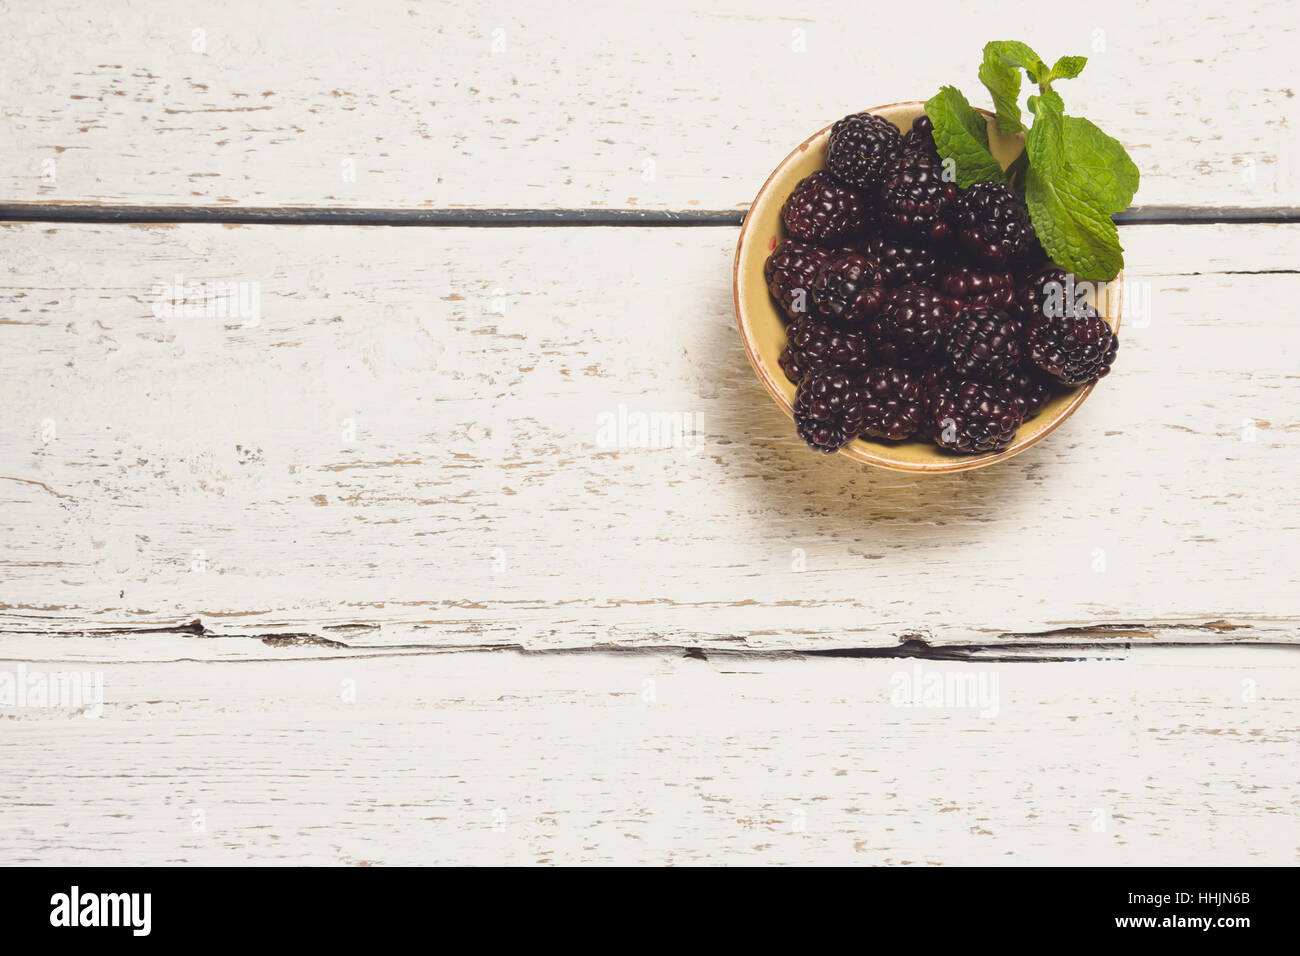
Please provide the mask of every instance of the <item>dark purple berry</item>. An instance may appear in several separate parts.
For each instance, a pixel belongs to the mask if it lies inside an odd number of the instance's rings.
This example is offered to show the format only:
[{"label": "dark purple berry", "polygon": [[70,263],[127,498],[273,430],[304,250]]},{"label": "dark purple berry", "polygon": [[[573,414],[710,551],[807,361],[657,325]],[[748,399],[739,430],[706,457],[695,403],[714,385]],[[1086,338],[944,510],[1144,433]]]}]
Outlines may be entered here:
[{"label": "dark purple berry", "polygon": [[1119,343],[1118,338],[1110,327],[1087,303],[1077,306],[1075,315],[1062,318],[1046,318],[1032,324],[1027,335],[1028,356],[1031,364],[1064,385],[1072,387],[1088,384],[1108,374],[1116,357]]},{"label": "dark purple berry", "polygon": [[905,154],[884,175],[879,195],[879,219],[883,230],[904,238],[929,242],[943,242],[949,234],[948,211],[958,194],[956,182],[946,181],[940,165],[922,153]]},{"label": "dark purple berry", "polygon": [[1013,402],[1007,400],[996,385],[980,381],[945,380],[931,388],[927,417],[931,438],[943,449],[965,454],[979,454],[1001,451],[1010,445],[1022,421],[1022,415]]},{"label": "dark purple berry", "polygon": [[825,371],[806,374],[798,386],[794,406],[794,416],[797,434],[814,449],[827,453],[834,452],[856,438],[861,431],[864,411],[862,387],[858,375],[843,371]]},{"label": "dark purple berry", "polygon": [[884,273],[887,286],[896,287],[910,284],[931,285],[937,282],[940,271],[938,250],[929,245],[916,241],[890,237],[874,237],[865,243],[864,252],[878,261]]},{"label": "dark purple berry", "polygon": [[881,438],[898,441],[911,437],[924,423],[927,401],[925,389],[920,375],[906,369],[884,366],[870,368],[862,377],[863,411],[861,436]]},{"label": "dark purple berry", "polygon": [[814,317],[804,317],[791,324],[787,331],[787,346],[779,360],[782,368],[790,381],[797,385],[805,373],[827,370],[861,371],[868,366],[871,357],[866,336],[861,331],[843,331]]},{"label": "dark purple berry", "polygon": [[1077,287],[1074,275],[1061,268],[1049,265],[1028,277],[1024,285],[1017,290],[1017,299],[1021,314],[1027,322],[1033,323],[1045,319],[1058,319],[1075,315],[1085,300]]},{"label": "dark purple berry", "polygon": [[949,271],[940,282],[938,288],[947,295],[970,307],[998,309],[1016,317],[1020,317],[1013,274],[1009,272],[985,271],[976,270],[966,266],[959,266]]},{"label": "dark purple berry", "polygon": [[1000,269],[1019,262],[1029,255],[1038,244],[1025,203],[1010,187],[1000,183],[986,181],[975,183],[963,192],[953,204],[952,227],[958,244],[973,263],[987,268]]},{"label": "dark purple berry", "polygon": [[924,286],[908,285],[891,292],[879,315],[868,324],[867,333],[875,361],[884,365],[923,369],[937,360],[942,353],[948,328],[955,319],[958,304],[942,294]]},{"label": "dark purple berry", "polygon": [[879,185],[885,170],[901,147],[901,137],[896,127],[884,118],[865,112],[848,115],[832,126],[827,148],[826,164],[831,173],[844,184],[867,190],[874,190]]},{"label": "dark purple berry", "polygon": [[863,232],[872,221],[870,201],[862,192],[839,183],[826,170],[819,170],[801,181],[787,199],[782,211],[783,223],[791,237],[807,241],[829,242],[848,238]]},{"label": "dark purple berry", "polygon": [[812,312],[811,287],[818,271],[834,255],[833,251],[795,239],[786,239],[779,244],[765,262],[765,276],[770,293],[780,306],[785,317],[794,320]]},{"label": "dark purple berry", "polygon": [[921,154],[931,159],[936,163],[941,162],[933,137],[933,123],[927,115],[923,114],[914,120],[910,130],[902,137],[902,148],[904,152]]},{"label": "dark purple berry", "polygon": [[817,274],[812,287],[812,299],[817,311],[822,317],[847,326],[859,325],[879,312],[886,296],[884,273],[876,259],[854,252],[846,252],[836,256],[823,265]]},{"label": "dark purple berry", "polygon": [[962,379],[978,378],[991,379],[1020,367],[1022,355],[1023,326],[1018,320],[1009,318],[1004,312],[980,307],[967,307],[948,330],[945,348],[947,362],[954,377]]}]

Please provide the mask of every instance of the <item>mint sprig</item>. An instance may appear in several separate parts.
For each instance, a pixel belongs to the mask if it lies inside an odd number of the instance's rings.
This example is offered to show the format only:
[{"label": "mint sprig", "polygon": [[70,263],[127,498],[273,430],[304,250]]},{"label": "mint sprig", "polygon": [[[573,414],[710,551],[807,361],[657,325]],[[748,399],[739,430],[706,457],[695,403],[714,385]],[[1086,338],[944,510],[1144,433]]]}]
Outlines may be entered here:
[{"label": "mint sprig", "polygon": [[[1085,280],[1104,281],[1113,278],[1123,265],[1122,248],[1111,216],[1128,207],[1139,185],[1139,171],[1122,146],[1086,119],[1066,115],[1061,97],[1052,87],[1053,81],[1078,77],[1088,61],[1084,56],[1063,56],[1049,68],[1033,49],[1020,41],[993,41],[985,45],[978,76],[994,101],[997,129],[1004,134],[1026,133],[1026,150],[1004,173],[989,151],[985,120],[956,88],[947,85],[926,104],[940,156],[955,163],[958,185],[964,188],[980,180],[1007,182],[1024,195],[1038,239],[1053,260]],[[1026,129],[1019,103],[1023,74],[1038,90],[1025,101],[1034,123]]]}]

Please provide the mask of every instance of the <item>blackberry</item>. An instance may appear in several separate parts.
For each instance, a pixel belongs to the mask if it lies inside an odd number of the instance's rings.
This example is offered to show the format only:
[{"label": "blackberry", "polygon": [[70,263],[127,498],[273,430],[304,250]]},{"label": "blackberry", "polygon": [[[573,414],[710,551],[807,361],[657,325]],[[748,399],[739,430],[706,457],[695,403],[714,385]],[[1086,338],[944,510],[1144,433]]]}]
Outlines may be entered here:
[{"label": "blackberry", "polygon": [[831,250],[794,239],[786,239],[781,242],[766,260],[764,271],[770,294],[777,301],[787,319],[794,320],[811,312],[810,289],[818,271],[834,254]]},{"label": "blackberry", "polygon": [[1028,420],[1038,414],[1052,393],[1051,382],[1044,374],[1031,367],[1022,366],[998,375],[993,381],[1000,389],[1003,397],[1021,412],[1023,420]]},{"label": "blackberry", "polygon": [[863,426],[863,390],[858,375],[843,371],[830,370],[806,374],[798,387],[794,404],[794,416],[797,434],[814,449],[827,453],[834,452],[858,436]]},{"label": "blackberry", "polygon": [[849,115],[835,123],[831,130],[826,153],[826,165],[830,172],[844,184],[872,191],[878,186],[885,170],[901,147],[901,137],[896,127],[884,118],[863,112]]},{"label": "blackberry", "polygon": [[788,233],[796,239],[825,242],[842,239],[862,232],[872,222],[871,207],[868,197],[858,190],[842,185],[824,170],[818,170],[801,181],[789,195],[783,207],[782,218]]},{"label": "blackberry", "polygon": [[938,288],[947,295],[971,307],[997,309],[1018,318],[1020,312],[1014,276],[1011,272],[981,271],[960,265],[948,272],[940,282]]},{"label": "blackberry", "polygon": [[868,343],[864,333],[856,331],[841,331],[818,319],[809,316],[801,318],[789,326],[787,334],[787,346],[780,358],[779,362],[788,379],[797,385],[805,373],[827,370],[842,370],[859,371],[868,367],[870,356]]},{"label": "blackberry", "polygon": [[936,164],[940,164],[941,160],[933,139],[933,123],[927,115],[923,114],[914,120],[911,129],[902,138],[902,148],[904,152],[920,154],[931,158]]},{"label": "blackberry", "polygon": [[946,359],[954,376],[964,379],[976,378],[989,379],[1016,368],[1021,364],[1023,331],[1022,323],[997,310],[978,307],[965,309],[948,330],[945,346]]},{"label": "blackberry", "polygon": [[1029,360],[1037,368],[1067,386],[1073,387],[1090,383],[1108,374],[1116,357],[1119,343],[1118,338],[1109,326],[1090,305],[1083,303],[1076,307],[1075,314],[1060,318],[1047,318],[1032,324],[1027,337]]},{"label": "blackberry", "polygon": [[1017,298],[1022,316],[1031,323],[1054,318],[1063,318],[1074,315],[1083,301],[1078,292],[1073,275],[1060,267],[1050,265],[1029,276],[1024,285],[1017,290]]},{"label": "blackberry", "polygon": [[923,425],[927,404],[926,394],[921,376],[906,369],[878,365],[862,375],[863,411],[861,435],[899,441],[912,436]]},{"label": "blackberry", "polygon": [[872,237],[864,246],[864,253],[877,259],[885,275],[886,284],[893,287],[909,284],[933,285],[937,280],[940,269],[938,251],[926,244],[911,240],[904,240],[887,237]]},{"label": "blackberry", "polygon": [[918,285],[906,285],[891,292],[878,317],[868,324],[866,331],[876,362],[886,365],[921,369],[931,364],[941,355],[948,328],[956,316],[956,303],[934,290]]},{"label": "blackberry", "polygon": [[999,268],[1021,261],[1033,251],[1038,242],[1025,203],[1008,185],[983,180],[974,184],[962,193],[953,205],[952,226],[956,239],[966,254],[974,263],[988,267]]},{"label": "blackberry", "polygon": [[879,312],[886,295],[884,274],[876,259],[854,252],[845,252],[834,257],[824,264],[818,272],[811,289],[813,302],[821,316],[848,326],[857,325]]},{"label": "blackberry", "polygon": [[966,380],[942,380],[931,389],[927,421],[932,439],[943,449],[966,454],[979,454],[1003,450],[1010,445],[1023,419],[1021,411],[992,383]]},{"label": "blackberry", "polygon": [[924,154],[906,153],[884,175],[879,195],[879,217],[882,228],[902,237],[939,243],[947,238],[949,231],[947,212],[959,193],[955,183],[944,180],[939,164]]}]

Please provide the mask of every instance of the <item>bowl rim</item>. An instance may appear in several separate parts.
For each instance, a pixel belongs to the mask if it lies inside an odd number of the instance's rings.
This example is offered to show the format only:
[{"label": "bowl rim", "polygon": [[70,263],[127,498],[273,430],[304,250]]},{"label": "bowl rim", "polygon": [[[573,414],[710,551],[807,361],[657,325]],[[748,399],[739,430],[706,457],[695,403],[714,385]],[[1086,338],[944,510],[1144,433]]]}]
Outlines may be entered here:
[{"label": "bowl rim", "polygon": [[[879,448],[887,452],[890,446],[855,439],[836,452],[858,462],[895,471],[926,474],[964,471],[987,466],[1010,458],[1040,441],[1065,422],[1092,392],[1096,381],[1077,389],[1057,415],[1031,435],[1014,440],[1010,446],[998,452],[931,461],[904,461],[873,450]],[[770,396],[788,417],[793,421],[793,408],[780,385],[760,357],[758,346],[745,319],[741,304],[740,265],[755,218],[752,213],[766,197],[773,183],[793,161],[805,154],[816,142],[828,135],[834,122],[811,135],[787,154],[766,179],[746,211],[740,228],[733,265],[733,298],[737,324],[749,362]],[[1119,331],[1123,308],[1124,274],[1121,269],[1109,283],[1117,288],[1114,314],[1105,316],[1115,332]],[[859,112],[873,113],[900,108],[924,108],[924,101],[902,101],[868,108]],[[977,111],[988,120],[995,116],[990,111],[976,107]]]}]

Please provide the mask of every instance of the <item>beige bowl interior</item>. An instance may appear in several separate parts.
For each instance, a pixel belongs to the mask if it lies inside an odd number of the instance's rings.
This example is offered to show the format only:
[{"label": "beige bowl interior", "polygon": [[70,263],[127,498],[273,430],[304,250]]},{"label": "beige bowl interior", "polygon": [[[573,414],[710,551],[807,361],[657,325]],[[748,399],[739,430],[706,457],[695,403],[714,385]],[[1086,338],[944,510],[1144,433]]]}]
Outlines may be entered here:
[{"label": "beige bowl interior", "polygon": [[[795,386],[787,380],[777,362],[787,339],[781,312],[768,294],[763,273],[764,261],[785,234],[780,211],[786,197],[800,180],[823,166],[829,125],[801,144],[774,171],[757,196],[742,226],[735,261],[734,289],[738,323],[749,358],[763,384],[786,415],[791,417]],[[1036,417],[1021,426],[1011,447],[1000,453],[965,457],[946,453],[930,442],[908,441],[896,444],[855,440],[838,453],[858,461],[890,469],[922,473],[958,471],[982,467],[1013,456],[1046,436],[1072,414],[1092,390],[1092,385],[1054,396]],[[999,134],[987,112],[991,151],[1005,168],[1022,152],[1024,137]],[[1113,328],[1119,328],[1123,273],[1107,284],[1103,296],[1089,296]],[[890,119],[902,132],[910,128],[912,121],[924,111],[920,101],[876,107],[868,111]]]}]

